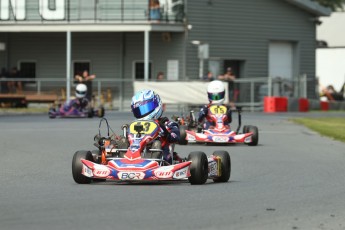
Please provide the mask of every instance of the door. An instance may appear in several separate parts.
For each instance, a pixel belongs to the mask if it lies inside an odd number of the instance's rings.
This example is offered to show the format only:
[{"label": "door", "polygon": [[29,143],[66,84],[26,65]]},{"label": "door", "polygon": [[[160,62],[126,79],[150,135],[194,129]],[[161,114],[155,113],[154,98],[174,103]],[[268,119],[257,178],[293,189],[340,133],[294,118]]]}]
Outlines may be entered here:
[{"label": "door", "polygon": [[293,76],[293,44],[289,42],[270,42],[269,47],[269,76],[272,77],[280,77],[286,79],[292,80]]}]

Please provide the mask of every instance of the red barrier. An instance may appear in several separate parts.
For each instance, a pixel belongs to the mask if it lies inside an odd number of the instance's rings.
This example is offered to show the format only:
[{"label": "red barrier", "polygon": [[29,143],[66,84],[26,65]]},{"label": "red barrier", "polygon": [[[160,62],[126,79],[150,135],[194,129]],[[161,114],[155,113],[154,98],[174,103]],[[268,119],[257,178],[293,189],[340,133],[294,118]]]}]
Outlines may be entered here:
[{"label": "red barrier", "polygon": [[287,109],[288,101],[287,97],[264,97],[264,112],[287,112]]},{"label": "red barrier", "polygon": [[309,110],[309,103],[308,99],[304,98],[299,98],[299,111],[302,112],[308,112]]},{"label": "red barrier", "polygon": [[329,102],[327,101],[320,101],[320,107],[322,111],[328,111],[329,109]]}]

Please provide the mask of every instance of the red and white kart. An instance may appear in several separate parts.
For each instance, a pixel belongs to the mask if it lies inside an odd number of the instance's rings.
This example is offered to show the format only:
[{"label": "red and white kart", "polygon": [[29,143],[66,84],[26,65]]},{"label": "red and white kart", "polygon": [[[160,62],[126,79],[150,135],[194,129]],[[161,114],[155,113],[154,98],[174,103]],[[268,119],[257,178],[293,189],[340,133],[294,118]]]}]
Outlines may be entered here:
[{"label": "red and white kart", "polygon": [[[133,182],[146,181],[172,181],[170,180],[184,181],[188,180],[192,184],[204,184],[208,179],[212,179],[216,182],[226,182],[229,180],[231,171],[231,162],[229,153],[225,151],[215,151],[211,156],[207,157],[205,153],[198,151],[189,153],[187,161],[179,162],[173,161],[171,165],[163,159],[160,141],[156,139],[161,131],[161,129],[157,121],[141,121],[137,120],[128,125],[123,126],[124,137],[120,138],[115,138],[109,137],[109,126],[107,121],[108,131],[108,137],[101,137],[100,132],[95,137],[96,145],[99,149],[95,151],[77,151],[74,155],[72,162],[72,174],[76,183],[81,184],[85,184],[107,180]],[[127,149],[122,147],[128,145],[125,143],[128,139],[129,145]],[[174,156],[173,147],[171,150],[171,156]],[[105,118],[100,120],[100,128],[102,122]]]},{"label": "red and white kart", "polygon": [[236,131],[231,130],[229,125],[225,125],[224,121],[226,117],[227,110],[226,106],[220,105],[211,105],[208,110],[208,112],[212,120],[215,125],[210,127],[204,130],[200,129],[190,128],[191,127],[181,125],[180,128],[181,139],[185,139],[185,142],[181,141],[180,144],[195,143],[209,143],[222,144],[243,143],[247,144],[251,146],[256,146],[258,143],[259,135],[257,126],[247,125],[243,127],[243,133],[240,133],[239,131],[241,127],[241,108],[239,107],[234,111],[238,112],[238,127]]}]

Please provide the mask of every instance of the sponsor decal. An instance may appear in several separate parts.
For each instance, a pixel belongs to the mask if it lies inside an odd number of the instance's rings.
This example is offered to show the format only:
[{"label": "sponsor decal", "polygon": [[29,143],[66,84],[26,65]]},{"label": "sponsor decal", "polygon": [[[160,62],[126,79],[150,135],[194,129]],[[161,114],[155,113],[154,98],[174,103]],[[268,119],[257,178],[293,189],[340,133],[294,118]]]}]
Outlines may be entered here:
[{"label": "sponsor decal", "polygon": [[246,137],[244,141],[246,143],[251,143],[252,141],[252,137],[250,136],[248,137]]},{"label": "sponsor decal", "polygon": [[108,177],[106,176],[110,175],[111,171],[107,168],[106,167],[103,167],[99,168],[94,169],[93,173],[95,175],[93,176],[102,177]]},{"label": "sponsor decal", "polygon": [[179,179],[186,178],[187,176],[188,167],[185,167],[181,169],[176,171],[174,174],[173,178],[175,179]]},{"label": "sponsor decal", "polygon": [[195,141],[196,140],[195,136],[191,135],[187,133],[187,138],[185,138],[189,141]]},{"label": "sponsor decal", "polygon": [[159,178],[171,178],[173,174],[173,172],[171,171],[173,168],[173,166],[166,166],[168,167],[164,167],[158,168],[158,169],[154,171],[154,175]]},{"label": "sponsor decal", "polygon": [[209,176],[217,176],[218,174],[217,166],[217,162],[213,161],[208,163],[210,164],[208,165],[209,169]]},{"label": "sponsor decal", "polygon": [[233,138],[236,140],[240,140],[244,138],[245,136],[245,134],[239,134],[241,135],[237,135]]},{"label": "sponsor decal", "polygon": [[228,137],[226,136],[216,136],[212,137],[212,139],[214,142],[223,143],[228,141]]},{"label": "sponsor decal", "polygon": [[117,175],[120,180],[140,180],[144,179],[145,175],[145,173],[143,172],[119,172]]},{"label": "sponsor decal", "polygon": [[82,173],[83,175],[88,177],[92,177],[93,175],[92,170],[86,166],[84,165],[83,164]]}]

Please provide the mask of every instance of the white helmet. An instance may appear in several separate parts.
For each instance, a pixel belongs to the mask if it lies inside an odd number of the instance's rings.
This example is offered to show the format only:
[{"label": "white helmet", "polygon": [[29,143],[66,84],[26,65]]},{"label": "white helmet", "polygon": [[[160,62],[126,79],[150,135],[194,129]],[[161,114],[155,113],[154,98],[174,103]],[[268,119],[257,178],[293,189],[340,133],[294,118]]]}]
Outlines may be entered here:
[{"label": "white helmet", "polygon": [[77,98],[84,98],[86,96],[87,90],[87,86],[84,84],[79,84],[76,86],[76,90],[75,94]]},{"label": "white helmet", "polygon": [[217,80],[215,80],[209,83],[207,88],[208,98],[211,104],[221,104],[224,102],[225,90],[224,85],[221,81]]}]

